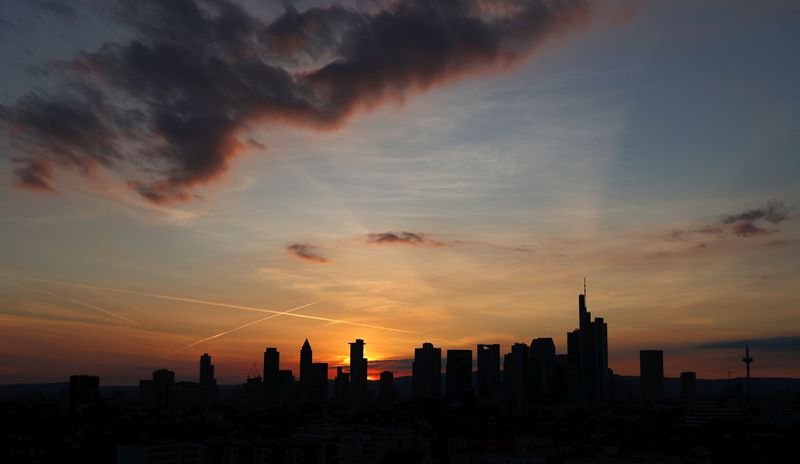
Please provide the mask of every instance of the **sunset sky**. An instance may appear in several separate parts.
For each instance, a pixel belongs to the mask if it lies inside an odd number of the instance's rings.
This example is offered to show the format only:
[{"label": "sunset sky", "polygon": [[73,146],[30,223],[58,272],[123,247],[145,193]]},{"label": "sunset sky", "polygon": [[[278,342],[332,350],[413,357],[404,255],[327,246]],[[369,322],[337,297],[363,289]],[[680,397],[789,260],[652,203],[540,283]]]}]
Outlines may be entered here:
[{"label": "sunset sky", "polygon": [[[300,346],[308,337],[317,362],[345,363],[350,340],[364,338],[371,371],[409,372],[413,349],[428,340],[444,350],[501,342],[501,351],[536,337],[554,337],[558,353],[566,353],[566,332],[578,326],[577,298],[587,277],[589,309],[608,323],[610,367],[619,374],[638,375],[638,350],[663,348],[666,376],[694,369],[702,379],[743,375],[743,343],[751,340],[754,376],[800,376],[800,3],[739,1],[410,1],[114,1],[0,0],[0,383],[61,382],[77,372],[100,375],[102,385],[133,384],[160,367],[174,368],[178,379],[195,380],[200,353],[211,353],[220,383],[241,383],[269,345],[280,349],[282,367],[297,370]],[[315,303],[188,347],[196,342],[272,315]]]}]

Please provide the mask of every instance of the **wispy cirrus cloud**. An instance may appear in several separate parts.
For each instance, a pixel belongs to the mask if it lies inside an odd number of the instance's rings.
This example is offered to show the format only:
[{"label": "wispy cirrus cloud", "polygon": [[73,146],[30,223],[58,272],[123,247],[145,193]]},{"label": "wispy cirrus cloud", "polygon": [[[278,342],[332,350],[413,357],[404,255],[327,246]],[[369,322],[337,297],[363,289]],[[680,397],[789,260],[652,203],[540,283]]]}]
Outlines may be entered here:
[{"label": "wispy cirrus cloud", "polygon": [[[114,170],[128,178],[128,186],[152,203],[163,205],[192,200],[194,188],[216,181],[249,145],[239,140],[255,125],[286,124],[313,130],[334,130],[345,124],[352,114],[409,96],[478,72],[503,71],[531,56],[548,39],[584,27],[591,12],[587,1],[504,0],[489,3],[479,0],[439,2],[399,0],[377,11],[364,12],[337,6],[312,8],[302,13],[290,8],[270,22],[227,0],[119,0],[110,6],[116,20],[129,30],[131,39],[125,42],[107,42],[95,51],[83,52],[53,67],[66,84],[64,93],[31,92],[13,104],[0,107],[0,123],[18,154],[12,159],[19,184],[31,190],[56,191],[54,170],[71,170],[88,175],[96,166]],[[39,8],[69,18],[80,16],[80,10],[43,0]]]},{"label": "wispy cirrus cloud", "polygon": [[330,263],[330,260],[321,255],[318,251],[318,247],[317,246],[305,243],[295,243],[287,246],[286,249],[290,255],[303,260],[318,264],[325,264]]},{"label": "wispy cirrus cloud", "polygon": [[407,245],[421,247],[438,247],[445,246],[445,243],[433,239],[426,234],[405,231],[397,232],[392,231],[379,233],[368,233],[366,236],[367,243],[381,245]]}]

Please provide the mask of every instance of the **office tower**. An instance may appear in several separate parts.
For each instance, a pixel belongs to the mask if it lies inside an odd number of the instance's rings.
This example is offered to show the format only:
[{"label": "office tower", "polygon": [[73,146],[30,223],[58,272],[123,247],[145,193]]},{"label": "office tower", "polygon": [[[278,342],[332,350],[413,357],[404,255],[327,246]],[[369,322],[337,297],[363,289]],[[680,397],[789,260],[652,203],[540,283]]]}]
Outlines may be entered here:
[{"label": "office tower", "polygon": [[276,382],[280,368],[280,355],[277,348],[266,348],[264,353],[263,372],[264,383],[267,384]]},{"label": "office tower", "polygon": [[295,399],[295,378],[292,370],[279,370],[278,372],[275,398],[285,401],[290,401]]},{"label": "office tower", "polygon": [[584,293],[579,295],[579,328],[568,334],[568,351],[570,363],[569,369],[570,385],[570,396],[573,401],[592,404],[604,404],[608,402],[609,387],[607,325],[602,318],[598,317],[592,321],[591,314],[586,307],[586,289],[584,281]]},{"label": "office tower", "polygon": [[364,348],[365,342],[361,339],[357,339],[350,343],[350,393],[355,398],[362,398],[366,396],[367,392],[367,386],[368,362],[364,355]]},{"label": "office tower", "polygon": [[73,411],[83,404],[93,404],[97,402],[99,398],[99,377],[88,375],[75,375],[70,376],[69,393],[70,407]]},{"label": "office tower", "polygon": [[691,401],[695,398],[696,394],[696,372],[682,372],[680,375],[680,380],[681,398],[687,401]]},{"label": "office tower", "polygon": [[641,398],[643,402],[649,402],[660,401],[664,399],[664,383],[663,360],[663,351],[659,350],[640,350],[640,376]]},{"label": "office tower", "polygon": [[199,383],[200,393],[203,402],[207,402],[211,400],[215,393],[216,389],[216,381],[214,377],[214,366],[211,362],[211,356],[205,353],[201,356],[200,360]]},{"label": "office tower", "polygon": [[350,378],[349,373],[343,372],[343,366],[337,366],[337,374],[335,380],[335,398],[338,400],[343,400],[349,397],[349,390]]},{"label": "office tower", "polygon": [[438,398],[441,394],[441,348],[434,348],[431,343],[424,343],[422,348],[415,348],[415,357],[412,366],[412,379],[414,395],[416,398],[423,399]]},{"label": "office tower", "polygon": [[152,379],[153,396],[154,404],[157,409],[168,409],[171,405],[172,390],[174,383],[175,375],[174,371],[164,369],[160,369],[153,372]]},{"label": "office tower", "polygon": [[395,396],[394,392],[393,381],[393,373],[389,371],[384,371],[380,373],[379,393],[379,397],[380,401],[385,402],[389,402],[393,401]]},{"label": "office tower", "polygon": [[300,355],[300,367],[299,380],[301,385],[305,385],[309,380],[311,373],[313,358],[312,349],[307,338],[301,348]]},{"label": "office tower", "polygon": [[214,372],[214,366],[211,362],[211,358],[208,353],[204,353],[200,359],[199,382],[201,388],[206,389],[211,389],[215,385]]},{"label": "office tower", "polygon": [[556,388],[556,351],[554,342],[552,338],[537,338],[532,340],[530,347],[530,351],[531,367],[532,371],[531,375],[532,383],[531,387],[532,400],[539,403],[547,403],[555,401],[557,395]]},{"label": "office tower", "polygon": [[310,398],[316,400],[321,400],[327,398],[328,394],[328,363],[313,363],[310,370],[309,393]]},{"label": "office tower", "polygon": [[525,343],[515,343],[512,347],[512,351],[504,356],[503,375],[504,399],[505,406],[508,412],[514,417],[523,417],[527,408],[527,402],[530,372],[530,348]]},{"label": "office tower", "polygon": [[479,399],[491,399],[495,398],[499,395],[500,377],[500,344],[477,344],[477,387]]},{"label": "office tower", "polygon": [[280,365],[280,354],[276,347],[267,347],[264,353],[263,368],[262,377],[263,375],[263,390],[268,399],[276,399],[280,396],[279,387],[280,381],[279,377]]},{"label": "office tower", "polygon": [[469,399],[472,395],[472,350],[447,350],[446,375],[446,385],[447,397],[450,399]]}]

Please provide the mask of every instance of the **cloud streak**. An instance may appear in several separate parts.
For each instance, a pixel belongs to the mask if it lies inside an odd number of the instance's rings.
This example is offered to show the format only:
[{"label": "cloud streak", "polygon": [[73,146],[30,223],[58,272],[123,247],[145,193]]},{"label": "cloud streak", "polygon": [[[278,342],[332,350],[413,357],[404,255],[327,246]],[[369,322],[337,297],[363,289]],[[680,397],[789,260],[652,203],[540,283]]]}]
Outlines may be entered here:
[{"label": "cloud streak", "polygon": [[380,233],[368,233],[365,238],[367,243],[379,245],[407,245],[421,247],[438,247],[446,245],[443,242],[437,241],[431,238],[426,234],[403,231],[397,233],[389,231]]},{"label": "cloud streak", "polygon": [[326,264],[330,262],[327,258],[323,257],[317,250],[317,246],[309,244],[294,243],[286,247],[287,252],[291,255],[299,259],[318,264]]},{"label": "cloud streak", "polygon": [[253,127],[268,124],[285,124],[316,130],[339,129],[353,113],[404,99],[468,75],[506,70],[532,55],[546,40],[585,26],[590,12],[585,1],[505,0],[490,3],[479,0],[453,0],[442,2],[399,0],[378,11],[366,13],[335,6],[298,12],[291,8],[269,23],[227,0],[119,0],[115,17],[131,30],[132,39],[124,43],[108,42],[94,52],[83,52],[56,67],[72,90],[69,94],[30,93],[9,106],[0,106],[0,126],[7,132],[18,155],[13,160],[18,184],[30,190],[55,191],[54,170],[75,170],[86,175],[99,166],[124,173],[131,188],[153,204],[170,204],[193,199],[193,189],[218,179],[247,145],[239,140]]}]

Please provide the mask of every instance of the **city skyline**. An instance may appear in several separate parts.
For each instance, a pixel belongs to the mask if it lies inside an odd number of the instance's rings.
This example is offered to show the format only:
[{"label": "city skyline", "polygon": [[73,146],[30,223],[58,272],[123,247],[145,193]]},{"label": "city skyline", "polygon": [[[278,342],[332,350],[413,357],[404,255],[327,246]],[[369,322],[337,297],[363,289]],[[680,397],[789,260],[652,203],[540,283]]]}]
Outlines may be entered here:
[{"label": "city skyline", "polygon": [[573,302],[587,276],[593,311],[608,322],[608,365],[620,374],[637,374],[640,350],[663,350],[666,377],[693,370],[700,379],[745,375],[740,346],[750,341],[755,376],[800,377],[800,265],[800,134],[800,67],[793,44],[800,43],[798,2],[698,1],[685,6],[671,1],[525,0],[427,2],[411,0],[302,0],[291,3],[247,0],[8,1],[0,2],[0,374],[0,384],[58,382],[80,372],[99,374],[104,382],[130,385],[160,367],[193,373],[200,353],[212,354],[220,383],[239,383],[267,346],[280,348],[284,365],[299,370],[299,341],[310,340],[316,361],[329,363],[330,374],[350,356],[346,343],[362,338],[371,378],[383,370],[410,373],[412,353],[426,340],[445,351],[500,344],[502,354],[534,338],[553,338],[557,353],[567,353],[567,333],[577,328]]}]

